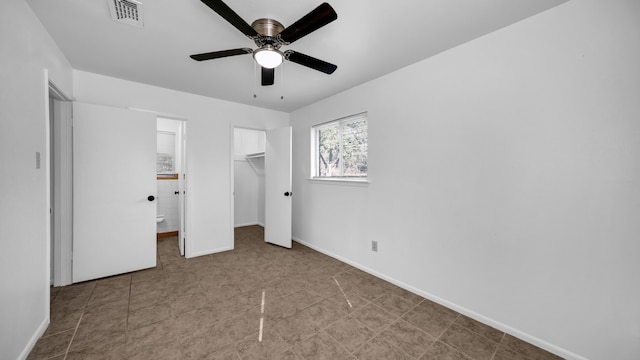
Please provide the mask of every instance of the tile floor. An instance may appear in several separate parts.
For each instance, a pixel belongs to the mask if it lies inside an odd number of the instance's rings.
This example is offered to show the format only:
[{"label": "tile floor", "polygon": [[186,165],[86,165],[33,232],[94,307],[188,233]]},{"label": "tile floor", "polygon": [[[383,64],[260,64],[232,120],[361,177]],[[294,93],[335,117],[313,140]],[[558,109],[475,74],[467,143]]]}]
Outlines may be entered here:
[{"label": "tile floor", "polygon": [[527,360],[560,359],[556,356],[370,275],[348,265],[296,243],[291,250],[263,243],[263,228],[254,226],[236,229],[235,250],[187,260],[179,256],[176,237],[158,240],[158,264],[155,268],[51,290],[51,325],[27,358],[60,360],[87,359],[376,359]]}]

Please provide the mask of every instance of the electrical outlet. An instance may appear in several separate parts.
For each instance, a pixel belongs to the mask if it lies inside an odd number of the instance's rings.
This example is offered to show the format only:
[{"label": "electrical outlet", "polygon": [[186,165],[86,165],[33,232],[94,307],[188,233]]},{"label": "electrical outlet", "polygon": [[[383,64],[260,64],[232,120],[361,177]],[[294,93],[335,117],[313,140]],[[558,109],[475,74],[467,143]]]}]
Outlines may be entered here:
[{"label": "electrical outlet", "polygon": [[376,241],[372,241],[371,246],[371,250],[375,252],[379,251],[378,250],[378,242]]}]

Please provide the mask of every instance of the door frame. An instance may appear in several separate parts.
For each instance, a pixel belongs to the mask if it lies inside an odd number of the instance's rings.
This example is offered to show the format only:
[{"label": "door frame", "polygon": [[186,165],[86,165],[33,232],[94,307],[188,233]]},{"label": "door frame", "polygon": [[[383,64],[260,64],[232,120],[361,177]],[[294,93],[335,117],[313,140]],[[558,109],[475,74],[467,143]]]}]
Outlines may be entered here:
[{"label": "door frame", "polygon": [[[72,192],[73,188],[72,177],[73,172],[72,163],[72,98],[65,94],[46,74],[48,89],[46,101],[47,112],[46,123],[47,154],[45,158],[47,163],[47,188],[50,193],[47,197],[47,206],[52,214],[48,218],[48,236],[54,238],[49,238],[47,242],[50,251],[49,259],[53,259],[53,263],[48,266],[49,271],[53,270],[53,274],[49,274],[48,279],[53,278],[53,286],[64,286],[72,283],[72,237],[73,223]],[[51,178],[51,169],[56,173],[55,178]],[[50,105],[50,98],[54,100]]]},{"label": "door frame", "polygon": [[178,133],[176,135],[178,146],[176,150],[179,152],[178,156],[180,163],[180,173],[178,174],[179,200],[179,244],[181,256],[188,258],[192,257],[188,250],[188,228],[187,224],[188,202],[188,196],[187,189],[188,181],[187,177],[188,169],[187,145],[188,133],[188,117],[141,108],[130,107],[126,109],[155,114],[156,118],[162,118],[180,122]]},{"label": "door frame", "polygon": [[235,172],[235,129],[245,129],[249,130],[262,131],[266,133],[268,129],[261,127],[246,125],[230,123],[229,135],[230,151],[229,163],[230,183],[230,231],[231,237],[229,246],[229,250],[233,250],[235,243]]},{"label": "door frame", "polygon": [[[63,286],[72,284],[73,248],[73,160],[72,155],[73,147],[72,128],[73,98],[64,93],[49,77],[45,69],[45,80],[49,87],[45,97],[46,103],[45,135],[47,141],[45,158],[47,170],[47,208],[56,207],[53,211],[54,223],[51,222],[51,217],[47,213],[47,245],[49,252],[47,259],[53,258],[53,282],[54,287]],[[182,162],[180,178],[182,185],[181,191],[183,211],[181,218],[181,229],[185,230],[179,234],[183,238],[186,256],[187,239],[187,197],[186,193],[187,181],[186,130],[187,118],[171,114],[167,114],[149,110],[129,107],[129,109],[138,111],[151,112],[157,116],[183,122],[181,133],[182,137],[181,144],[183,151],[181,157]],[[50,142],[53,136],[54,146],[60,146],[61,155],[59,161],[53,163],[60,175],[58,179],[60,187],[52,190],[53,180],[50,176],[51,157],[55,155],[50,153]],[[54,99],[58,106],[54,102],[54,111],[50,112],[49,97]],[[50,237],[57,224],[60,230],[52,240]],[[50,191],[54,191],[53,197],[57,200],[52,204]],[[52,276],[48,272],[47,277],[47,284]],[[47,267],[49,271],[52,267],[50,263]],[[49,119],[53,112],[54,119]],[[54,128],[50,128],[50,124],[54,124]]]},{"label": "door frame", "polygon": [[[175,157],[176,163],[180,169],[177,173],[178,189],[178,245],[181,256],[186,257],[186,194],[186,167],[187,159],[186,155],[187,151],[187,120],[184,118],[179,118],[171,114],[171,116],[150,111],[155,114],[157,120],[162,119],[177,122],[177,129],[175,133],[171,132],[175,135],[176,143],[176,152]],[[137,111],[143,111],[139,109],[133,109]]]},{"label": "door frame", "polygon": [[179,194],[178,198],[179,218],[179,245],[181,256],[186,256],[187,252],[186,229],[187,198],[186,194],[187,188],[186,170],[187,162],[187,121],[186,120],[176,120],[180,121],[179,130],[177,135],[178,137],[178,148],[181,165],[180,166],[180,172],[178,175],[178,188]]}]

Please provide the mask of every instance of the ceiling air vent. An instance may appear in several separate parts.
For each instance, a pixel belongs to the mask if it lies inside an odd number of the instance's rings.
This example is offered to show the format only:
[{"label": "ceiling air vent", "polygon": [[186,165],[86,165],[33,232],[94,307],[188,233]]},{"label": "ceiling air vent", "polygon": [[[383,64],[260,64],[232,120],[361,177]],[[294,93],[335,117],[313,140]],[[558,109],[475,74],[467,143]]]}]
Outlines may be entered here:
[{"label": "ceiling air vent", "polygon": [[108,0],[112,18],[114,21],[134,26],[139,28],[143,28],[143,3],[133,0]]}]

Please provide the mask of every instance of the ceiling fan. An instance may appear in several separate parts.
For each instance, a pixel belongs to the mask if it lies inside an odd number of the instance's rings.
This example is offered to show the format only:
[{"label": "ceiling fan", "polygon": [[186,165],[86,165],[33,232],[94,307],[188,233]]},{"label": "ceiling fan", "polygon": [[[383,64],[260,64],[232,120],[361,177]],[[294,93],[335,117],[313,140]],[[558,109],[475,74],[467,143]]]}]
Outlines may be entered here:
[{"label": "ceiling fan", "polygon": [[327,3],[323,3],[290,26],[286,28],[276,20],[265,18],[255,20],[251,25],[247,23],[221,0],[200,0],[206,5],[239,30],[254,42],[258,48],[254,50],[247,48],[241,48],[190,55],[191,58],[197,61],[202,61],[237,55],[252,54],[255,60],[261,67],[261,82],[262,86],[273,85],[275,69],[285,60],[293,62],[330,75],[337,69],[336,65],[292,50],[280,51],[281,46],[290,44],[337,19],[337,15],[333,8]]}]

